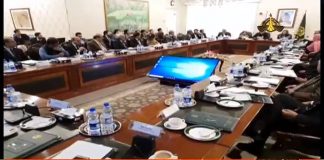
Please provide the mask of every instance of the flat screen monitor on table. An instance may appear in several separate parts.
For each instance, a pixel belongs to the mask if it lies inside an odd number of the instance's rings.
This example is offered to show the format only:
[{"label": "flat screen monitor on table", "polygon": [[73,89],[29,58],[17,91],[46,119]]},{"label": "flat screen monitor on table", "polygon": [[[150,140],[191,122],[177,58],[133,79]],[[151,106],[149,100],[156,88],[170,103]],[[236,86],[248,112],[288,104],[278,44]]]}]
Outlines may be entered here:
[{"label": "flat screen monitor on table", "polygon": [[161,56],[153,68],[146,76],[158,78],[162,81],[167,81],[175,83],[184,84],[188,85],[191,84],[204,80],[210,77],[214,72],[219,62],[219,59],[200,58],[192,57],[185,57],[165,56]]}]

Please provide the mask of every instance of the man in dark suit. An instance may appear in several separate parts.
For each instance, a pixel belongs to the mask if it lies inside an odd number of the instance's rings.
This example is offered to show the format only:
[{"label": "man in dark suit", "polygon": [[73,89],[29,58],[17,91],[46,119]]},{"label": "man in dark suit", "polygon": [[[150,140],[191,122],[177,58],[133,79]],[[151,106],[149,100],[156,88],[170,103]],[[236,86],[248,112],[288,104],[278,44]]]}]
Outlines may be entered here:
[{"label": "man in dark suit", "polygon": [[177,36],[175,35],[174,31],[170,30],[168,35],[166,37],[167,42],[173,42],[177,40]]},{"label": "man in dark suit", "polygon": [[231,37],[231,33],[226,31],[225,29],[222,29],[222,31],[218,33],[217,37],[215,38],[224,37]]},{"label": "man in dark suit", "polygon": [[204,29],[200,29],[200,33],[202,36],[202,38],[207,38],[206,33],[205,34]]},{"label": "man in dark suit", "polygon": [[193,39],[197,38],[196,37],[192,30],[188,30],[186,36],[187,41],[188,40]]},{"label": "man in dark suit", "polygon": [[113,34],[112,33],[107,31],[106,29],[103,33],[103,41],[105,45],[107,48],[108,50],[108,48],[112,48],[112,42]]},{"label": "man in dark suit", "polygon": [[65,46],[64,47],[65,50],[69,52],[69,56],[74,56],[78,54],[78,53],[83,54],[84,51],[86,51],[86,48],[82,47],[81,44],[81,39],[78,37],[73,37],[69,43]]},{"label": "man in dark suit", "polygon": [[128,46],[131,47],[137,47],[138,45],[142,45],[140,38],[140,34],[137,32],[135,32],[130,38],[130,40],[128,42]]},{"label": "man in dark suit", "polygon": [[101,50],[105,52],[107,51],[107,48],[103,42],[103,36],[101,34],[97,34],[93,36],[93,40],[92,40],[89,42],[88,42],[87,46],[89,51],[93,52],[97,52],[97,51]]},{"label": "man in dark suit", "polygon": [[114,49],[127,49],[128,45],[127,47],[127,43],[125,35],[121,34],[117,34],[116,37],[116,39],[113,43]]},{"label": "man in dark suit", "polygon": [[290,34],[289,34],[288,30],[283,30],[282,33],[277,36],[277,40],[278,38],[279,40],[283,38],[290,39],[292,39],[292,35]]},{"label": "man in dark suit", "polygon": [[15,48],[16,47],[16,43],[14,39],[10,38],[4,38],[4,49],[3,53],[4,55],[4,59],[7,61],[12,61],[16,62],[19,61],[28,60],[28,58],[23,52],[21,49]]},{"label": "man in dark suit", "polygon": [[30,43],[31,41],[31,45],[33,45],[37,43],[41,43],[41,41],[43,37],[41,33],[40,32],[36,32],[34,35],[36,36],[33,38],[31,38]]},{"label": "man in dark suit", "polygon": [[80,38],[81,40],[81,46],[87,48],[87,40],[82,37],[82,33],[81,32],[77,32],[76,31],[75,36]]},{"label": "man in dark suit", "polygon": [[199,29],[194,29],[195,38],[196,37],[199,39],[201,39],[202,36],[201,35],[198,30]]},{"label": "man in dark suit", "polygon": [[253,39],[258,40],[272,40],[269,33],[265,31],[259,31],[261,32],[257,32],[253,37]]},{"label": "man in dark suit", "polygon": [[17,45],[24,45],[30,41],[30,37],[28,35],[24,34],[21,33],[20,30],[16,29],[15,28],[13,37],[16,42]]},{"label": "man in dark suit", "polygon": [[273,131],[284,131],[293,133],[310,135],[315,136],[320,136],[320,101],[305,102],[303,103],[286,94],[280,94],[273,98],[274,105],[263,107],[259,115],[252,122],[250,127],[249,125],[249,131],[248,136],[252,137],[254,141],[250,143],[240,143],[236,146],[238,148],[259,156],[262,154],[265,143],[268,138]]}]

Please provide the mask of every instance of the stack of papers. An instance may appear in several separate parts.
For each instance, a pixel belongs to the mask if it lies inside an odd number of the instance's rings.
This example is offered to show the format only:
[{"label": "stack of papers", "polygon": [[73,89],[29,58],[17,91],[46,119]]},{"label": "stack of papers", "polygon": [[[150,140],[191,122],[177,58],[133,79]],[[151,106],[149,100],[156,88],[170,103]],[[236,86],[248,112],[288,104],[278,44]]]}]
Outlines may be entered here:
[{"label": "stack of papers", "polygon": [[230,87],[232,88],[225,89],[220,92],[222,94],[242,94],[246,93],[251,94],[262,95],[266,95],[265,92],[261,91],[257,91],[256,93],[256,91],[252,89],[240,88],[234,87]]},{"label": "stack of papers", "polygon": [[78,159],[82,158],[89,159],[101,159],[103,158],[109,153],[113,150],[113,148],[98,144],[96,144],[84,141],[77,141],[64,150],[52,159],[74,159],[78,158]]},{"label": "stack of papers", "polygon": [[295,78],[297,77],[296,73],[292,70],[275,69],[270,68],[271,74],[272,75],[286,77],[290,77]]},{"label": "stack of papers", "polygon": [[259,82],[263,82],[268,83],[274,85],[278,85],[280,81],[279,79],[273,78],[264,78],[253,76],[249,76],[247,80]]},{"label": "stack of papers", "polygon": [[298,59],[291,59],[283,58],[285,59],[281,59],[278,61],[282,64],[296,64],[303,63]]}]

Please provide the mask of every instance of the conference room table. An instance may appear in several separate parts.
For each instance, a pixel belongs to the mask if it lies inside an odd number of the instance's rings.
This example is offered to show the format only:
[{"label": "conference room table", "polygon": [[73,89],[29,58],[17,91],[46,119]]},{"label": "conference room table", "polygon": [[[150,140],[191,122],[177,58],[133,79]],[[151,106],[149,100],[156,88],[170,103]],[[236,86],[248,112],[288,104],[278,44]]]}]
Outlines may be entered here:
[{"label": "conference room table", "polygon": [[106,54],[93,61],[88,61],[80,60],[80,58],[72,58],[72,63],[62,64],[51,64],[47,61],[39,61],[36,66],[23,65],[25,69],[19,70],[15,73],[4,73],[4,85],[8,84],[12,84],[15,89],[28,94],[35,95],[46,98],[54,98],[62,100],[98,90],[103,88],[121,83],[145,76],[149,70],[153,67],[156,62],[162,55],[185,56],[190,57],[199,55],[207,51],[211,51],[215,53],[234,55],[252,55],[256,52],[261,52],[269,48],[269,46],[274,46],[281,43],[277,41],[255,40],[214,40],[195,44],[183,45],[178,47],[174,47],[155,50],[148,50],[141,53],[122,55]]},{"label": "conference room table", "polygon": [[[249,103],[248,106],[244,106],[245,110],[240,117],[238,122],[233,132],[222,132],[222,136],[217,140],[209,142],[201,142],[190,139],[184,135],[183,131],[175,131],[165,130],[165,133],[161,137],[156,139],[156,150],[166,150],[170,151],[178,156],[178,158],[223,158],[231,150],[245,130],[255,117],[264,105],[259,103]],[[129,124],[133,121],[138,121],[149,124],[161,126],[164,120],[158,116],[161,110],[165,109],[167,107],[164,103],[164,99],[161,99],[160,101],[144,106],[139,110],[130,114],[124,118],[120,119],[116,118],[122,123],[122,128],[115,134],[108,136],[90,138],[101,142],[110,139],[130,145],[134,136],[138,134],[133,131],[129,130]],[[78,140],[84,140],[90,137],[81,135],[77,135],[69,139],[61,142],[27,158],[44,158],[53,156]],[[220,76],[224,76],[224,74],[232,62],[234,62],[240,62],[252,57],[251,56],[237,55],[231,55],[226,57],[232,61],[230,62],[225,62],[224,67],[224,72],[220,72],[216,71],[216,75]],[[206,80],[192,85],[193,90],[197,91],[205,88],[210,82]],[[38,103],[38,107],[43,108],[46,104],[46,99],[39,98]],[[263,91],[268,95],[271,95],[277,88],[273,87]],[[225,112],[232,114],[235,114],[236,110],[229,110]],[[279,77],[280,81],[285,78]]]}]

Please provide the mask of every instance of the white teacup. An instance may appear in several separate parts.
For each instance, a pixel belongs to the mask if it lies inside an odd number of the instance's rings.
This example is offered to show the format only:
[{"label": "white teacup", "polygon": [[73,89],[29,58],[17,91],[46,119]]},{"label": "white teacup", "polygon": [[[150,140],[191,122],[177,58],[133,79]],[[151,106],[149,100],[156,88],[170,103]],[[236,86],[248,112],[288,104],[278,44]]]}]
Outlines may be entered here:
[{"label": "white teacup", "polygon": [[168,119],[169,124],[176,127],[180,125],[185,122],[185,120],[177,117],[173,117]]},{"label": "white teacup", "polygon": [[164,150],[160,150],[156,152],[148,159],[177,159],[178,157],[174,155],[169,151]]}]

